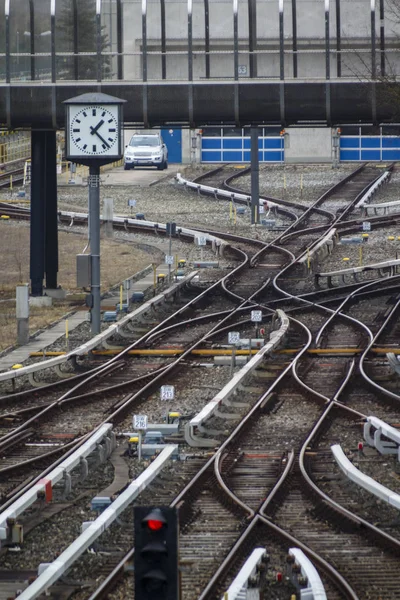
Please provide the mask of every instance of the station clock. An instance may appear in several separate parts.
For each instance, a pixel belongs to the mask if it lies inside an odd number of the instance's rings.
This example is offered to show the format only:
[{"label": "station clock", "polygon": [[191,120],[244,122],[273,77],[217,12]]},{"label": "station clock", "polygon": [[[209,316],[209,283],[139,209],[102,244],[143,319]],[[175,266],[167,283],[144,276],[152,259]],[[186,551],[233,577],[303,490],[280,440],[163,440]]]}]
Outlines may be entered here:
[{"label": "station clock", "polygon": [[74,162],[90,165],[94,163],[98,165],[106,164],[121,159],[123,154],[122,125],[122,104],[126,101],[101,93],[88,93],[65,101],[66,107],[66,125],[65,129],[66,147],[66,158]]}]

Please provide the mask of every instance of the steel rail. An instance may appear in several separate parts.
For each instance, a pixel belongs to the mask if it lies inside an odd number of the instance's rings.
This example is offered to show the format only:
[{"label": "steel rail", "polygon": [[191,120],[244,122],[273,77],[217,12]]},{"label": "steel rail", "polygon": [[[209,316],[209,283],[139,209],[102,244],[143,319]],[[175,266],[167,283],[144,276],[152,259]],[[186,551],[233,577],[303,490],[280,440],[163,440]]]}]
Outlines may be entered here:
[{"label": "steel rail", "polygon": [[364,363],[367,356],[372,347],[376,342],[376,341],[382,334],[393,318],[396,314],[400,306],[400,300],[398,300],[391,310],[389,314],[382,325],[377,333],[372,338],[360,358],[359,367],[360,372],[364,380],[377,391],[382,393],[386,396],[399,402],[400,400],[400,395],[390,391],[382,386],[373,381],[367,374],[365,370]]}]

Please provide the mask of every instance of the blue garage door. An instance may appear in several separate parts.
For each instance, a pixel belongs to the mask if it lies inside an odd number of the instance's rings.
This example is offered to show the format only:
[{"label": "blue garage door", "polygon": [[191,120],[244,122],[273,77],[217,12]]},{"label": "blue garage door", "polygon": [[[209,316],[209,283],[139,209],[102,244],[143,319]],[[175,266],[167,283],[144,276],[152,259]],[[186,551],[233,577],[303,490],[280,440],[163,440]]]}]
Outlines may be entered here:
[{"label": "blue garage door", "polygon": [[392,135],[381,135],[371,136],[359,134],[360,135],[342,135],[340,139],[340,162],[353,161],[396,161],[400,160],[400,136]]},{"label": "blue garage door", "polygon": [[[201,163],[207,163],[228,162],[245,163],[250,162],[251,158],[250,146],[251,142],[249,136],[233,137],[211,137],[203,136],[201,150]],[[258,140],[259,158],[259,162],[284,162],[284,137],[260,136]]]},{"label": "blue garage door", "polygon": [[167,146],[168,150],[168,163],[182,163],[182,129],[177,129],[163,128],[161,132],[164,141]]}]

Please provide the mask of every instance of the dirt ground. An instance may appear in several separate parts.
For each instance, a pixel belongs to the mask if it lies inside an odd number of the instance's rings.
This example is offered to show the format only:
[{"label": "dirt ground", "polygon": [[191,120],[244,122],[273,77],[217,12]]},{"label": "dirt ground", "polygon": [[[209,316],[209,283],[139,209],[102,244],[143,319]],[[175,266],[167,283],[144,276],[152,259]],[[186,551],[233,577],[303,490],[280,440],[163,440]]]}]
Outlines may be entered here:
[{"label": "dirt ground", "polygon": [[[16,343],[15,290],[16,284],[29,283],[30,253],[30,234],[29,223],[0,219],[0,351]],[[87,230],[77,233],[59,230],[59,261],[58,284],[67,291],[67,299],[62,301],[55,300],[52,307],[30,309],[30,334],[51,324],[76,307],[84,304],[84,293],[76,287],[76,255],[83,252],[87,242]],[[102,292],[149,265],[153,261],[157,262],[162,255],[150,247],[147,251],[133,242],[125,243],[121,241],[108,239],[103,237],[101,241],[101,284]]]}]

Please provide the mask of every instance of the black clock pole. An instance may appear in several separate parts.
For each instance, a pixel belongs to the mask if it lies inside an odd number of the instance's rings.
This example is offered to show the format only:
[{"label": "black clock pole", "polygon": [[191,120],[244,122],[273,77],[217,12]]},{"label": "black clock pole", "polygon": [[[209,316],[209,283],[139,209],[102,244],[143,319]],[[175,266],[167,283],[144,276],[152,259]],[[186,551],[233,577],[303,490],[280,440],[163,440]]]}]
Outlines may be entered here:
[{"label": "black clock pole", "polygon": [[87,298],[87,302],[90,308],[91,334],[96,335],[101,332],[100,287],[100,166],[120,160],[123,155],[123,138],[121,130],[123,119],[122,105],[127,101],[99,92],[82,94],[64,101],[66,108],[66,128],[65,132],[66,146],[66,156],[68,160],[89,166],[88,189],[89,212],[88,219],[90,254],[82,263],[86,266],[90,265],[90,278],[86,270],[83,279],[82,287],[88,287],[90,282],[90,294]]},{"label": "black clock pole", "polygon": [[100,290],[100,166],[94,162],[89,167],[88,189],[89,187],[89,233],[91,264],[91,331],[93,335],[100,333],[101,329],[101,322],[100,301],[101,297]]}]

